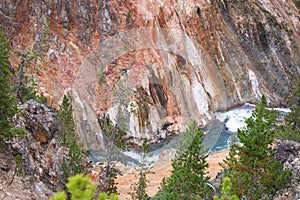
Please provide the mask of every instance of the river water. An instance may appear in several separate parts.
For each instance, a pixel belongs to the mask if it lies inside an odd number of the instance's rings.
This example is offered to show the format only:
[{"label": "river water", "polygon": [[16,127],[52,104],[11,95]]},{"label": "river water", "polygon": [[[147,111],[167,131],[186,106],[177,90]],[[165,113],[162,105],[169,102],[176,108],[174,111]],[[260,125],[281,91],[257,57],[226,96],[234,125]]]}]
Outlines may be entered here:
[{"label": "river water", "polygon": [[[229,145],[237,131],[238,128],[242,128],[245,124],[245,120],[251,116],[254,105],[246,104],[242,106],[225,112],[216,112],[209,126],[205,131],[205,135],[202,143],[208,151],[208,153],[212,153],[218,151],[229,148]],[[166,144],[165,144],[160,148],[156,148],[152,151],[151,151],[147,157],[147,160],[149,164],[158,162],[160,153],[169,149],[174,148],[176,149],[178,144],[178,137],[173,139]],[[140,153],[133,151],[124,152],[124,153],[128,159],[128,165],[135,165],[140,162]]]},{"label": "river water", "polygon": [[[250,117],[251,117],[252,113],[252,112],[255,108],[255,105],[251,104],[246,104],[241,107],[225,112],[217,112],[215,115],[215,120],[216,120],[223,125],[221,133],[219,137],[216,141],[214,145],[208,145],[210,149],[210,152],[213,152],[218,151],[224,149],[228,149],[231,143],[239,142],[238,141],[236,135],[237,131],[245,126],[245,120]],[[281,117],[290,112],[290,109],[286,108],[274,108],[274,110],[280,111]],[[207,138],[209,138],[211,134],[212,135],[217,134],[217,132],[211,131],[207,134]],[[211,144],[208,141],[207,144]],[[214,123],[217,124],[219,123]]]},{"label": "river water", "polygon": [[[205,135],[202,142],[204,146],[208,151],[208,153],[211,153],[225,149],[228,149],[231,143],[238,142],[236,136],[237,130],[242,128],[246,125],[245,120],[251,116],[254,109],[255,105],[250,104],[246,104],[240,107],[235,108],[225,112],[216,112],[211,123],[205,132]],[[159,157],[162,151],[167,151],[170,149],[176,149],[178,144],[178,137],[175,138],[160,146],[153,148],[147,156],[147,163],[150,165],[159,161]],[[141,162],[141,153],[136,151],[132,150],[131,151],[123,152],[127,165],[136,166]],[[286,108],[285,108],[274,108],[284,114],[290,111]]]}]

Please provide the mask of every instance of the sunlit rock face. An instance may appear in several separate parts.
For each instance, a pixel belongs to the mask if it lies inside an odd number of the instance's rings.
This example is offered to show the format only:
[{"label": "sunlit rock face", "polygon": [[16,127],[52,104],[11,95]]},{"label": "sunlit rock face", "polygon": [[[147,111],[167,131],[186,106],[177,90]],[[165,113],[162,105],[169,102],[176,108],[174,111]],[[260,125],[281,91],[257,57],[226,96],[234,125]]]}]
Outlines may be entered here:
[{"label": "sunlit rock face", "polygon": [[[126,1],[104,0],[50,1],[17,1],[5,0],[0,2],[0,21],[7,36],[12,39],[12,49],[25,50],[35,49],[46,57],[46,70],[39,70],[40,89],[47,96],[50,104],[57,105],[63,93],[67,93],[73,97],[74,113],[78,120],[78,131],[87,148],[92,149],[103,145],[93,145],[93,143],[103,142],[103,134],[96,119],[108,113],[114,123],[120,115],[116,106],[121,105],[126,113],[124,128],[128,133],[128,140],[133,143],[138,143],[145,137],[154,142],[179,132],[194,118],[204,127],[211,119],[214,111],[227,109],[248,102],[256,103],[262,94],[266,94],[273,105],[284,105],[291,86],[300,72],[300,62],[299,57],[300,41],[299,34],[300,20],[299,11],[292,1],[276,0],[248,0],[240,1],[218,0],[210,1],[204,0]],[[12,64],[16,67],[20,59],[15,55],[11,55]]]}]

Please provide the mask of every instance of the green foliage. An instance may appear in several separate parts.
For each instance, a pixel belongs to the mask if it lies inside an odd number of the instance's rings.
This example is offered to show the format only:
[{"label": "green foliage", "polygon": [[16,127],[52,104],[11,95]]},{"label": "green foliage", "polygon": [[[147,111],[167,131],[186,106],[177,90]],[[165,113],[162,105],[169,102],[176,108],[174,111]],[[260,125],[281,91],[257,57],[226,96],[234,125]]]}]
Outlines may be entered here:
[{"label": "green foliage", "polygon": [[168,194],[162,191],[159,191],[156,195],[150,198],[152,200],[170,200],[170,198],[168,198]]},{"label": "green foliage", "polygon": [[24,51],[22,50],[18,50],[14,51],[16,54],[21,56],[20,61],[18,68],[17,79],[17,83],[15,86],[15,91],[18,99],[23,103],[31,99],[33,99],[40,103],[46,103],[46,97],[39,94],[38,89],[38,85],[34,76],[39,71],[45,68],[43,64],[45,61],[42,52],[46,52],[48,47],[49,47],[46,43],[46,39],[49,35],[50,20],[48,16],[47,18],[43,18],[42,27],[42,33],[39,34],[40,38],[38,40],[34,50],[28,50]]},{"label": "green foliage", "polygon": [[150,146],[147,142],[147,140],[145,139],[142,145],[142,156],[141,154],[142,162],[140,172],[140,174],[138,182],[133,184],[131,187],[132,190],[133,188],[133,192],[129,193],[131,195],[131,199],[134,200],[144,200],[148,199],[149,196],[148,195],[146,192],[148,181],[146,178],[146,174],[150,173],[150,172],[146,167],[146,158],[148,151],[149,153]]},{"label": "green foliage", "polygon": [[20,101],[23,103],[31,99],[33,99],[38,102],[41,103],[46,103],[46,97],[41,95],[38,93],[37,84],[33,77],[26,76],[25,79],[25,84],[22,84],[20,87],[19,98],[20,96]]},{"label": "green foliage", "polygon": [[108,200],[106,199],[113,200],[119,200],[119,198],[117,194],[112,194],[111,193],[110,198],[107,193],[103,192],[102,191],[99,195],[98,199],[101,200]]},{"label": "green foliage", "polygon": [[15,135],[19,135],[17,136],[24,137],[25,135],[25,128],[23,127],[13,127],[10,129],[12,134]]},{"label": "green foliage", "polygon": [[99,79],[98,83],[100,84],[105,83],[103,84],[107,84],[105,79],[106,77],[106,75],[104,71],[101,71],[99,74]]},{"label": "green foliage", "polygon": [[131,19],[132,18],[132,14],[129,10],[127,14],[127,19]]},{"label": "green foliage", "polygon": [[184,132],[179,134],[178,149],[179,150],[178,153],[184,152],[185,151],[190,147],[194,140],[196,135],[199,134],[200,131],[198,129],[198,124],[194,119],[189,126]]},{"label": "green foliage", "polygon": [[[127,149],[125,137],[123,136],[126,136],[126,131],[125,131],[121,128],[118,125],[116,128],[116,132],[114,132],[115,126],[112,121],[108,118],[104,118],[106,119],[99,119],[100,123],[105,135],[108,139],[112,141],[114,138],[114,145],[115,145],[119,148],[123,150],[125,150]],[[112,153],[116,154],[114,153],[118,154],[120,152],[112,152]]]},{"label": "green foliage", "polygon": [[121,171],[114,167],[115,163],[111,161],[115,159],[116,155],[118,155],[118,150],[120,149],[115,150],[115,145],[122,148],[125,148],[125,143],[122,139],[121,135],[123,134],[120,129],[118,129],[117,125],[113,125],[113,124],[108,118],[103,121],[100,124],[105,134],[108,138],[110,140],[109,145],[107,152],[107,165],[105,165],[101,173],[100,172],[100,176],[99,180],[101,180],[99,184],[100,185],[99,190],[102,191],[107,192],[110,196],[110,194],[117,193],[116,179],[118,175],[121,175]]},{"label": "green foliage", "polygon": [[[66,185],[66,187],[69,194],[70,192],[70,199],[73,200],[92,200],[96,191],[96,186],[91,184],[90,181],[89,177],[84,176],[81,174],[77,174],[76,176],[68,178],[68,182]],[[62,192],[58,192],[54,197],[50,198],[50,200],[64,200],[66,199],[66,195],[65,192],[61,191]]]},{"label": "green foliage", "polygon": [[66,187],[68,191],[71,195],[71,200],[75,200],[79,199],[84,200],[88,200],[92,199],[96,191],[96,186],[91,184],[90,181],[89,177],[84,176],[80,174],[76,175],[76,176],[68,178],[68,182],[66,185]]},{"label": "green foliage", "polygon": [[212,189],[208,186],[209,178],[206,174],[205,170],[208,166],[208,163],[206,161],[207,156],[205,151],[201,143],[201,139],[203,135],[203,132],[198,130],[198,125],[196,121],[193,121],[189,126],[183,135],[190,135],[195,136],[190,145],[190,146],[183,150],[179,150],[175,158],[172,162],[173,170],[171,176],[163,181],[162,188],[164,194],[159,194],[160,197],[168,197],[168,199],[183,199],[196,200],[211,196]]},{"label": "green foliage", "polygon": [[73,117],[73,108],[70,102],[68,97],[65,94],[61,103],[59,106],[58,117],[58,122],[60,126],[59,139],[60,143],[64,146],[69,147],[72,142],[73,142],[75,131],[75,121]]},{"label": "green foliage", "polygon": [[108,194],[104,192],[101,192],[99,195],[98,199],[101,200],[107,200],[108,196]]},{"label": "green foliage", "polygon": [[21,176],[19,175],[25,175],[23,169],[23,160],[21,155],[19,154],[15,156],[14,155],[14,160],[16,164],[16,167],[17,175]]},{"label": "green foliage", "polygon": [[121,150],[127,149],[125,138],[128,127],[129,114],[127,110],[129,98],[129,90],[125,88],[120,84],[116,84],[111,90],[113,93],[113,98],[112,100],[116,107],[117,111],[116,110],[117,115],[114,123],[108,118],[110,117],[105,116],[104,119],[99,119],[100,125],[106,136],[108,140],[107,156],[106,157],[107,164],[104,168],[103,173],[100,173],[100,190],[108,193],[109,195],[117,192],[117,189],[115,180],[118,174],[121,174],[120,171],[115,168],[113,162],[118,156]]},{"label": "green foliage", "polygon": [[110,195],[110,200],[119,200],[119,198],[117,194],[114,194]]},{"label": "green foliage", "polygon": [[0,135],[0,139],[3,138],[12,139],[15,133],[23,133],[22,131],[20,132],[16,129],[12,130],[12,120],[13,116],[17,113],[17,101],[16,96],[11,93],[10,83],[10,79],[11,75],[9,65],[9,41],[7,41],[1,27],[0,28],[0,81]]},{"label": "green foliage", "polygon": [[221,197],[219,198],[216,196],[214,196],[214,200],[238,200],[240,199],[236,196],[238,195],[232,194],[231,189],[232,191],[232,183],[230,179],[231,178],[226,177],[224,178],[223,178],[222,182]]},{"label": "green foliage", "polygon": [[271,14],[273,13],[271,13],[256,2],[253,3],[265,14],[266,18],[267,17],[273,21],[276,22],[276,17]]},{"label": "green foliage", "polygon": [[64,178],[66,178],[70,176],[74,176],[75,174],[82,173],[83,169],[82,158],[84,151],[81,145],[77,142],[75,134],[75,121],[73,117],[73,110],[72,106],[69,101],[68,96],[64,95],[62,103],[59,105],[58,118],[58,122],[60,126],[60,129],[58,139],[62,146],[69,148],[68,155],[68,157],[64,158],[63,166],[62,164]]},{"label": "green foliage", "polygon": [[292,110],[285,116],[283,124],[280,128],[280,130],[277,135],[278,138],[283,139],[287,139],[292,140],[298,142],[300,142],[300,78],[299,76],[298,81],[298,82],[292,93],[289,97],[289,102],[288,100],[289,108]]},{"label": "green foliage", "polygon": [[43,18],[42,27],[41,37],[37,42],[40,49],[45,52],[48,50],[46,49],[50,47],[49,46],[47,43],[47,39],[50,35],[50,27],[51,23],[50,25],[51,20],[49,16],[46,16],[46,18]]},{"label": "green foliage", "polygon": [[266,109],[266,98],[263,96],[259,104],[258,104],[253,112],[251,117],[246,120],[246,126],[243,130],[238,130],[237,136],[242,144],[241,146],[235,144],[231,146],[229,155],[224,162],[225,175],[226,175],[233,181],[233,192],[241,197],[249,199],[271,199],[274,195],[276,191],[285,187],[288,185],[290,178],[290,172],[283,170],[283,166],[274,159],[274,153],[271,146],[273,142],[274,138],[276,124],[275,123],[278,116],[278,112],[273,110]]},{"label": "green foliage", "polygon": [[[117,186],[116,179],[118,175],[121,175],[120,169],[119,171],[115,166],[113,162],[110,168],[110,172],[108,176],[108,180],[107,184],[108,183],[105,190],[108,194],[109,195],[118,193],[117,192]],[[105,172],[107,167],[108,166],[105,166]]]},{"label": "green foliage", "polygon": [[16,54],[21,56],[20,65],[19,63],[17,77],[17,83],[14,87],[18,100],[22,102],[23,103],[31,99],[33,99],[38,102],[41,103],[45,103],[47,98],[39,94],[38,89],[38,85],[35,80],[34,75],[40,70],[45,68],[41,66],[44,61],[43,56],[39,53],[37,51],[33,50],[34,51],[15,51]]},{"label": "green foliage", "polygon": [[57,192],[55,196],[51,197],[50,200],[66,200],[67,198],[66,193],[64,191],[60,191],[58,192]]},{"label": "green foliage", "polygon": [[126,133],[128,130],[128,125],[130,114],[127,109],[128,109],[128,107],[130,100],[129,98],[131,94],[131,92],[130,90],[119,83],[115,85],[115,86],[113,89],[113,103],[117,105],[119,105],[118,108],[116,118],[116,123],[119,129],[121,129],[126,135]]},{"label": "green foliage", "polygon": [[[70,177],[68,178],[68,182],[66,185],[67,190],[70,195],[70,199],[73,200],[93,200],[96,192],[96,186],[91,184],[90,179],[90,178],[81,174],[77,174],[76,176]],[[67,199],[67,195],[64,191],[60,191],[53,197],[49,199],[52,200],[65,200]],[[101,193],[98,197],[99,200],[107,200],[108,198],[108,194],[106,193]],[[109,199],[112,200],[117,200],[119,199],[117,195],[116,194],[112,194]]]},{"label": "green foliage", "polygon": [[147,193],[146,194],[146,189],[148,181],[147,181],[146,177],[146,173],[140,173],[139,179],[137,183],[133,184],[133,186],[131,186],[131,189],[133,189],[133,191],[134,192],[130,193],[131,197],[132,200],[145,200],[149,197]]}]

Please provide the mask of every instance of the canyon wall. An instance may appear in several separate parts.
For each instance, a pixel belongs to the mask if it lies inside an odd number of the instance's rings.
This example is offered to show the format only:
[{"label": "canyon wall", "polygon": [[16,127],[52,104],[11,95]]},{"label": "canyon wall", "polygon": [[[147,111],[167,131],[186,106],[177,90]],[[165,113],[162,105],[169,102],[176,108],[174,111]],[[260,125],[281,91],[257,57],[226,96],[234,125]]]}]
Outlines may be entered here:
[{"label": "canyon wall", "polygon": [[[280,106],[285,104],[290,89],[300,74],[300,18],[299,9],[293,1],[285,0],[134,0],[78,0],[74,1],[60,0],[29,0],[25,1],[11,0],[0,0],[0,23],[7,37],[11,39],[11,48],[19,52],[34,51],[40,53],[45,58],[42,64],[46,69],[37,69],[36,75],[41,93],[46,96],[50,105],[57,106],[63,94],[68,94],[72,100],[78,125],[78,133],[88,150],[100,150],[105,148],[103,133],[98,121],[108,116],[114,122],[121,124],[120,115],[125,121],[121,127],[128,132],[127,138],[130,143],[138,144],[144,137],[156,142],[179,132],[194,118],[203,127],[208,124],[214,112],[228,109],[249,102],[256,103],[262,94],[266,95],[272,105]],[[20,58],[18,54],[11,53],[12,67],[17,68]]]}]

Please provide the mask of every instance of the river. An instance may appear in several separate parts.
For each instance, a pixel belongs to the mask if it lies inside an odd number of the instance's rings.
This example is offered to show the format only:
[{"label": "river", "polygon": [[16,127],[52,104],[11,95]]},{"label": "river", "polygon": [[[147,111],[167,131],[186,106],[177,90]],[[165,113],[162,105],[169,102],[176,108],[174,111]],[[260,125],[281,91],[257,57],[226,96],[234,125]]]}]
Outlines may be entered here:
[{"label": "river", "polygon": [[[205,132],[205,135],[202,142],[204,146],[208,151],[209,154],[218,151],[229,148],[230,144],[238,141],[236,136],[237,130],[242,128],[246,125],[245,120],[251,116],[254,109],[256,105],[250,104],[246,104],[242,106],[223,112],[216,112],[213,117],[212,121]],[[175,137],[161,146],[157,146],[150,151],[147,156],[147,163],[150,165],[155,163],[159,161],[159,158],[162,151],[167,151],[171,149],[176,149],[178,144],[178,137]],[[141,156],[140,152],[134,150],[123,152],[123,154],[127,165],[136,166],[141,162]],[[289,112],[289,109],[285,108],[274,108],[283,114]]]}]

